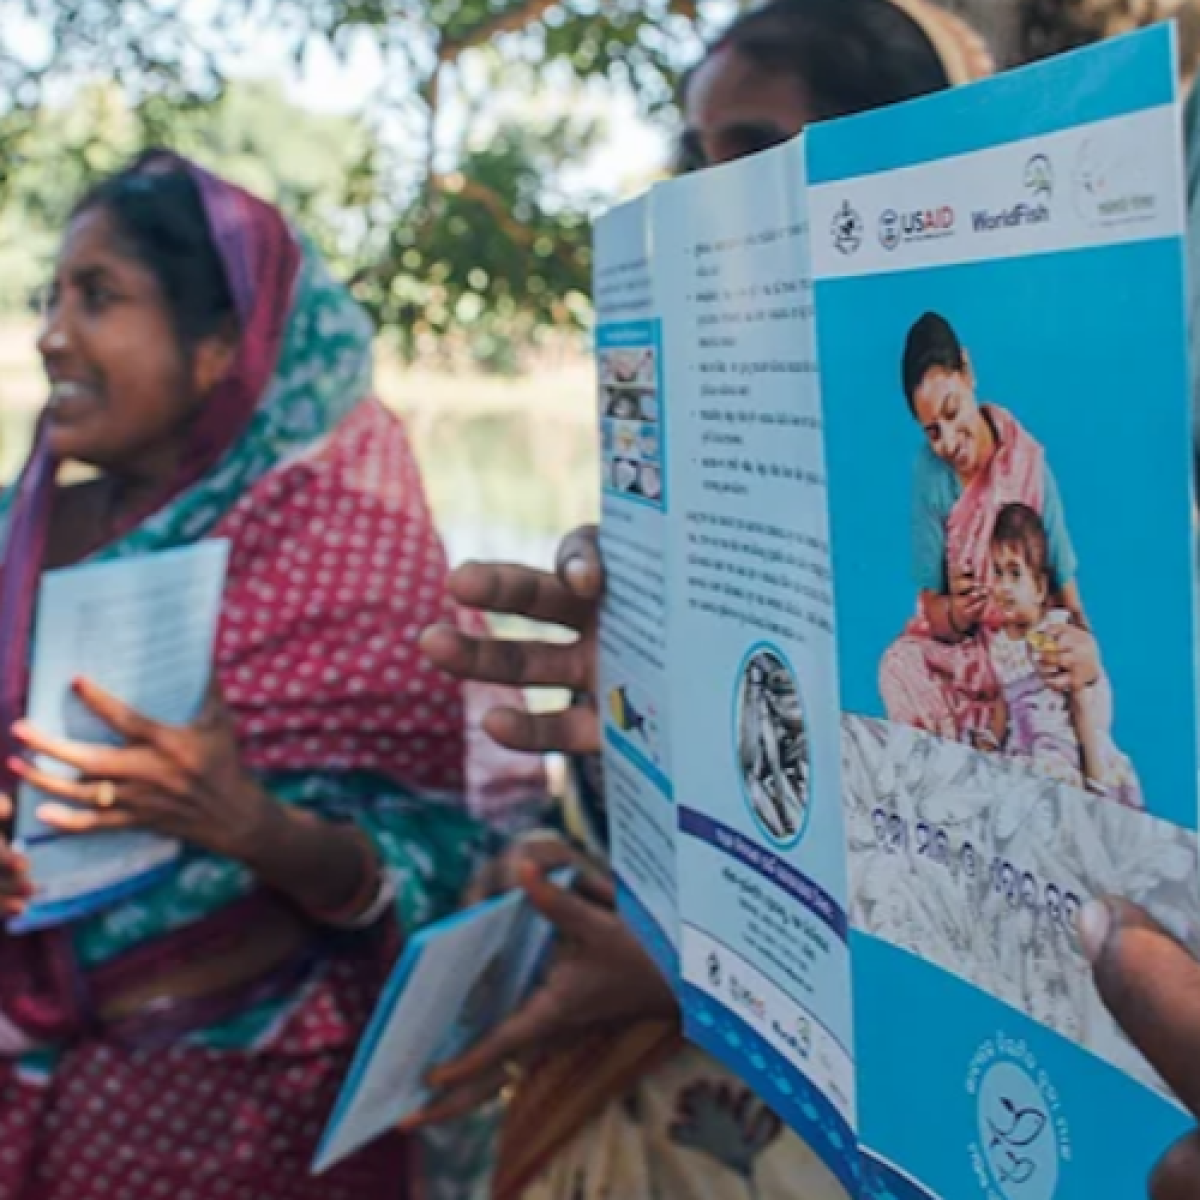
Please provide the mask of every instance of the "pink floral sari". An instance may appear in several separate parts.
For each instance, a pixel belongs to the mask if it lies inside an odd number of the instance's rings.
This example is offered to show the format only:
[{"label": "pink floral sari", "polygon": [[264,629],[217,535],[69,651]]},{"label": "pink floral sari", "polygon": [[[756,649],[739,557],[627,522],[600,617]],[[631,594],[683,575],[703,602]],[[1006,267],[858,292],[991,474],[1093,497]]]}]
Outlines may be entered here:
[{"label": "pink floral sari", "polygon": [[[919,611],[885,655],[881,666],[880,686],[889,719],[953,740],[967,740],[973,731],[986,729],[999,690],[983,638],[973,636],[953,644],[937,641],[923,613]],[[946,564],[948,576],[970,570],[985,587],[991,586],[992,569],[989,548],[998,513],[1008,503],[1023,503],[1041,515],[1044,502],[1044,453],[1040,445],[1006,410],[990,405],[984,408],[998,437],[998,447],[990,465],[967,486],[951,512],[946,528]],[[984,628],[996,629],[1000,616],[990,602],[983,619]]]}]

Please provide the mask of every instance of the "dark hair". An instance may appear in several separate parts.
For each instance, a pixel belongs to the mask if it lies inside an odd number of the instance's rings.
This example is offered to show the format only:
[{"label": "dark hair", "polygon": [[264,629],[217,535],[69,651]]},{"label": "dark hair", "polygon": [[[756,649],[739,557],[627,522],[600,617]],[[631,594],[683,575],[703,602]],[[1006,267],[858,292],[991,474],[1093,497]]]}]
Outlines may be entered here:
[{"label": "dark hair", "polygon": [[945,318],[933,312],[927,312],[912,326],[907,337],[903,355],[902,374],[903,389],[911,411],[915,412],[915,394],[930,370],[939,369],[949,372],[960,372],[966,369],[966,356],[959,338]]},{"label": "dark hair", "polygon": [[164,296],[177,335],[185,348],[238,323],[230,285],[212,238],[197,183],[181,163],[157,151],[147,151],[122,170],[96,184],[75,206],[72,217],[101,208],[113,218],[126,249],[155,276]]},{"label": "dark hair", "polygon": [[948,88],[951,81],[933,45],[918,23],[889,0],[771,0],[739,16],[708,50],[704,60],[725,49],[735,49],[766,72],[793,75],[802,83],[816,121],[859,113]]},{"label": "dark hair", "polygon": [[1009,503],[1000,509],[992,533],[991,544],[993,548],[1002,546],[1013,548],[1019,551],[1032,572],[1041,580],[1049,581],[1049,551],[1048,538],[1042,519],[1036,511],[1023,503]]},{"label": "dark hair", "polygon": [[1192,74],[1200,63],[1200,10],[1195,3],[1179,3],[1175,0],[1138,0],[1113,0],[1099,5],[1078,0],[1023,0],[1018,34],[1020,62],[1033,62],[1095,43],[1115,34],[1169,20],[1177,22],[1180,66],[1184,74]]}]

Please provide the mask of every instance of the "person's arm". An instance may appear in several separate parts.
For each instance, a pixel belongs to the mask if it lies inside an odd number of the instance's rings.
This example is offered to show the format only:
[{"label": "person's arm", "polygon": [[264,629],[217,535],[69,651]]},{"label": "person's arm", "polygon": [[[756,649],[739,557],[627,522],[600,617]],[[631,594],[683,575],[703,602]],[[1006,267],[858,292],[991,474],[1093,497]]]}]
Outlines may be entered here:
[{"label": "person's arm", "polygon": [[1076,580],[1072,580],[1055,594],[1052,601],[1054,607],[1063,609],[1070,614],[1072,623],[1079,628],[1085,630],[1090,630],[1088,620],[1083,608],[1081,593]]},{"label": "person's arm", "polygon": [[972,743],[975,749],[986,752],[1000,752],[1003,748],[1008,734],[1008,705],[1001,694],[989,706],[987,725],[985,729],[977,730],[972,736]]},{"label": "person's arm", "polygon": [[913,576],[918,589],[919,607],[935,639],[952,644],[971,636],[986,606],[986,596],[970,572],[954,573],[947,559],[946,525],[955,500],[955,486],[949,469],[926,448],[921,449],[914,471],[911,528],[911,549]]},{"label": "person's arm", "polygon": [[963,641],[974,634],[986,608],[987,600],[986,591],[971,574],[960,574],[952,579],[949,592],[944,594],[924,590],[920,596],[920,606],[933,635],[938,640],[952,644]]},{"label": "person's arm", "polygon": [[1089,704],[1083,696],[1073,692],[1068,695],[1068,706],[1071,720],[1080,748],[1081,769],[1086,783],[1099,790],[1103,790],[1103,759],[1101,741]]},{"label": "person's arm", "polygon": [[955,643],[964,639],[970,633],[955,626],[950,595],[925,591],[920,594],[920,607],[935,639],[948,643]]},{"label": "person's arm", "polygon": [[13,770],[51,798],[37,813],[45,823],[69,835],[124,829],[148,829],[243,864],[264,884],[284,895],[318,922],[354,925],[385,904],[386,875],[369,839],[360,830],[281,803],[243,766],[232,721],[215,687],[194,724],[175,728],[151,720],[91,683],[80,680],[75,689],[79,699],[124,741],[122,746],[91,745],[45,735],[22,721],[13,732],[28,750],[74,768],[79,778],[65,778],[24,760],[13,760]]},{"label": "person's arm", "polygon": [[263,792],[257,801],[263,814],[259,827],[236,856],[255,875],[259,882],[287,897],[315,921],[335,926],[361,924],[382,916],[389,900],[387,875],[380,857],[368,836],[354,825],[328,821],[317,814],[287,806]]},{"label": "person's arm", "polygon": [[1048,464],[1044,467],[1042,521],[1046,534],[1054,605],[1069,611],[1074,623],[1085,630],[1088,626],[1078,583],[1078,560],[1068,529],[1060,492],[1054,475]]},{"label": "person's arm", "polygon": [[456,1119],[495,1099],[511,1080],[513,1071],[597,1029],[616,1029],[649,1019],[676,1024],[681,1016],[672,988],[616,912],[612,881],[585,871],[572,890],[564,890],[547,877],[545,865],[517,849],[512,866],[513,876],[533,907],[555,928],[555,950],[545,976],[522,1005],[460,1056],[435,1068],[428,1081],[434,1093],[427,1107],[404,1122],[406,1132]]}]

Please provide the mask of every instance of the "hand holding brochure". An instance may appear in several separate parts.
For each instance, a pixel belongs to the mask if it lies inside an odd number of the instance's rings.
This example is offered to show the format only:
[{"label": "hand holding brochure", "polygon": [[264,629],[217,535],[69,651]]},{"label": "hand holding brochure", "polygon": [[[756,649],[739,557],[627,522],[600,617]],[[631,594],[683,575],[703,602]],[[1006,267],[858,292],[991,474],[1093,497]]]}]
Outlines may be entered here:
[{"label": "hand holding brochure", "polygon": [[[208,540],[191,548],[51,572],[43,580],[37,613],[28,718],[43,733],[84,743],[119,745],[119,737],[84,706],[72,689],[74,679],[85,677],[152,720],[180,726],[192,721],[200,710],[209,684],[228,557],[228,543]],[[9,926],[17,932],[66,922],[98,910],[149,882],[179,854],[178,843],[148,832],[128,831],[86,835],[62,834],[39,821],[36,809],[49,798],[28,784],[19,790],[15,845],[28,856],[35,893],[29,909]],[[62,765],[48,760],[38,764],[49,772],[66,772]]]},{"label": "hand holding brochure", "polygon": [[[323,1172],[420,1109],[430,1097],[424,1079],[433,1066],[459,1056],[519,1006],[534,983],[552,942],[552,926],[529,905],[522,893],[513,892],[455,915],[418,932],[408,943],[387,984],[366,1031],[319,1148],[313,1172]],[[570,887],[574,872],[562,871],[552,876],[555,886]]]},{"label": "hand holding brochure", "polygon": [[669,183],[602,218],[596,229],[597,348],[605,496],[601,536],[610,582],[600,633],[606,782],[621,911],[649,949],[676,977],[688,1035],[742,1076],[828,1164],[831,1194],[901,1199],[1078,1200],[1143,1194],[1148,1167],[1188,1123],[1160,1081],[1119,1033],[1095,993],[1076,926],[1086,900],[1114,891],[1145,905],[1185,938],[1200,931],[1192,455],[1177,76],[1171,29],[1162,27],[976,85],[812,129],[792,144]]}]

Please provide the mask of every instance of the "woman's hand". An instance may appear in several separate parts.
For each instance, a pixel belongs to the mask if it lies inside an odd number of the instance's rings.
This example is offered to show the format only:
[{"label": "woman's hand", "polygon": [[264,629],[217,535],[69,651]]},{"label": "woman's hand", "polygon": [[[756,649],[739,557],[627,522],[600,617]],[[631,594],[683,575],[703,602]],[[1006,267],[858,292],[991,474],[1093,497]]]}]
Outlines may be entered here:
[{"label": "woman's hand", "polygon": [[[14,850],[6,838],[0,836],[0,918],[12,918],[23,912],[33,894],[33,888],[29,876],[27,860]],[[12,800],[7,797],[0,796],[0,821],[8,822],[13,818],[15,810]]]},{"label": "woman's hand", "polygon": [[70,803],[44,803],[36,815],[49,826],[70,834],[134,828],[149,829],[242,862],[254,858],[275,804],[243,768],[233,727],[219,693],[211,691],[197,720],[188,727],[171,727],[152,721],[93,684],[79,680],[74,688],[81,701],[126,743],[120,747],[91,745],[45,735],[24,721],[14,726],[13,734],[33,754],[55,760],[81,773],[79,779],[65,779],[18,758],[9,763],[15,773],[44,793]]},{"label": "woman's hand", "polygon": [[1102,674],[1098,645],[1094,635],[1076,624],[1063,624],[1050,627],[1046,634],[1055,644],[1055,651],[1038,656],[1038,667],[1048,685],[1060,692],[1078,694],[1097,683]]},{"label": "woman's hand", "polygon": [[458,1118],[496,1097],[510,1081],[513,1068],[528,1058],[540,1057],[584,1028],[654,1018],[669,1019],[677,1015],[677,1003],[667,982],[615,913],[611,885],[595,877],[584,877],[578,892],[561,889],[547,879],[541,868],[526,857],[516,871],[520,883],[534,907],[554,925],[557,936],[556,952],[545,978],[526,1003],[460,1058],[435,1069],[428,1082],[440,1092],[428,1107],[404,1123],[407,1130]]},{"label": "woman's hand", "polygon": [[[1112,900],[1087,906],[1080,924],[1085,951],[1091,961],[1099,994],[1125,1032],[1195,1118],[1200,1116],[1200,966],[1185,948],[1134,905]],[[1148,1190],[1151,1200],[1193,1200],[1200,1195],[1200,1134],[1195,1130],[1171,1148],[1152,1174]]]},{"label": "woman's hand", "polygon": [[464,903],[471,906],[515,890],[521,886],[521,874],[524,864],[531,863],[545,875],[567,867],[574,867],[584,876],[595,875],[595,868],[587,857],[554,832],[547,830],[537,830],[517,839],[498,855],[488,860],[476,873],[466,892]]},{"label": "woman's hand", "polygon": [[578,636],[568,644],[523,640],[471,637],[448,625],[434,626],[421,639],[422,650],[435,665],[456,677],[521,687],[545,686],[564,689],[588,699],[556,713],[534,714],[503,708],[489,712],[483,727],[498,743],[516,750],[575,754],[594,753],[600,749],[600,729],[593,698],[596,684],[596,627],[604,579],[595,527],[583,527],[566,536],[559,548],[555,575],[516,565],[470,563],[451,574],[449,588],[456,601],[468,608],[513,615],[566,628]]},{"label": "woman's hand", "polygon": [[961,637],[969,635],[983,617],[988,601],[988,590],[976,580],[974,572],[970,568],[951,574],[948,601],[948,615],[952,630]]}]

